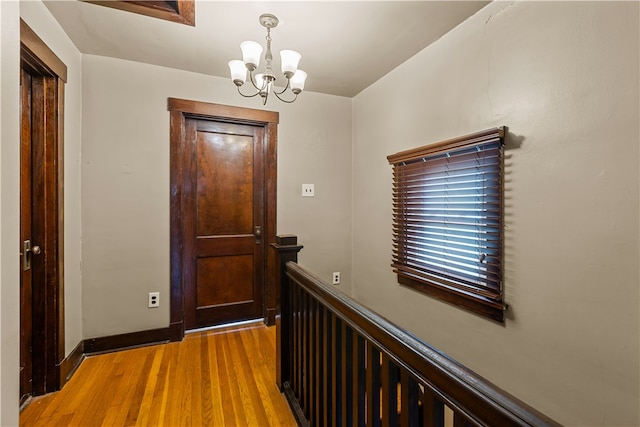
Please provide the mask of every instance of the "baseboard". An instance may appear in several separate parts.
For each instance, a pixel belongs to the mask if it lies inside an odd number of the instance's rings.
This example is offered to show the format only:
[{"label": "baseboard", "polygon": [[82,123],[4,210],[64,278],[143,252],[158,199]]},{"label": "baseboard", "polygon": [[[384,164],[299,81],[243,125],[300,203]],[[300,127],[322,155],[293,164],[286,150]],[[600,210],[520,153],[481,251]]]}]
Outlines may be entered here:
[{"label": "baseboard", "polygon": [[78,343],[69,355],[63,359],[61,363],[57,365],[59,377],[59,390],[70,380],[84,359],[86,355],[92,355],[139,347],[149,345],[169,342],[173,336],[178,342],[181,338],[177,338],[177,328],[174,326],[173,328],[169,327],[135,332],[117,335],[87,339]]},{"label": "baseboard", "polygon": [[59,389],[61,389],[71,377],[75,372],[80,365],[84,357],[84,341],[80,341],[77,345],[67,357],[58,365],[59,375]]},{"label": "baseboard", "polygon": [[128,333],[103,337],[92,338],[84,340],[84,353],[88,355],[104,353],[156,344],[166,343],[170,341],[172,336],[170,327],[162,328]]}]

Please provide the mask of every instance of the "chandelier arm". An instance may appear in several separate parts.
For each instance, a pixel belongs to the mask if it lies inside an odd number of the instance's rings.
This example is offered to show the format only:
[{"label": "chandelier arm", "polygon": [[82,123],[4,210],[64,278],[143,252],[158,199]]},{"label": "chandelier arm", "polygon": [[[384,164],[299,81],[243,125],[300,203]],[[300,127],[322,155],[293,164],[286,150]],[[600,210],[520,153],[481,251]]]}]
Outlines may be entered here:
[{"label": "chandelier arm", "polygon": [[[292,103],[297,99],[298,95],[294,94],[294,98],[291,100],[287,100],[279,96],[285,91],[279,93],[275,91],[273,92],[280,101],[287,103]],[[266,104],[266,101],[265,102]]]},{"label": "chandelier arm", "polygon": [[[278,95],[280,95],[284,93],[290,86],[290,79],[287,79],[287,84],[284,89],[280,92],[275,91],[275,89],[274,88],[274,93]],[[280,99],[279,96],[278,98]]]},{"label": "chandelier arm", "polygon": [[242,96],[247,98],[251,98],[256,96],[260,94],[260,92],[259,91],[251,95],[246,95],[241,92],[240,86],[237,86],[238,93]]}]

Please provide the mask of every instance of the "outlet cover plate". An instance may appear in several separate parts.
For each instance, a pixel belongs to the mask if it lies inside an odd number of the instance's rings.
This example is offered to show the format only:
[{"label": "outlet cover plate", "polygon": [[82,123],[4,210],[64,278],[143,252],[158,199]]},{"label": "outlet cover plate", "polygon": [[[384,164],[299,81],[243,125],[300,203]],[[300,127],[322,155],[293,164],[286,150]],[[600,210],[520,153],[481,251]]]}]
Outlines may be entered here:
[{"label": "outlet cover plate", "polygon": [[148,307],[150,308],[154,308],[159,307],[159,292],[149,292],[148,297]]},{"label": "outlet cover plate", "polygon": [[314,184],[302,184],[302,197],[314,197],[315,195]]},{"label": "outlet cover plate", "polygon": [[333,272],[332,277],[332,283],[333,285],[337,285],[340,284],[340,272]]}]

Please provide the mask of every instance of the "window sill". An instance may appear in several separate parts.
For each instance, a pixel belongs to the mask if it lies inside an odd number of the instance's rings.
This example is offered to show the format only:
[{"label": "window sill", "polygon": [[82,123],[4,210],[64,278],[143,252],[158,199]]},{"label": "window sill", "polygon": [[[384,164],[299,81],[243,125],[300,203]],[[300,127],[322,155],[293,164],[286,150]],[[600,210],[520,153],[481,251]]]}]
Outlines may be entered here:
[{"label": "window sill", "polygon": [[406,273],[397,273],[398,283],[435,298],[448,303],[465,309],[479,315],[504,324],[504,312],[508,306],[501,302],[494,301],[482,296],[469,293],[447,287],[438,283],[427,281],[421,278],[414,277]]}]

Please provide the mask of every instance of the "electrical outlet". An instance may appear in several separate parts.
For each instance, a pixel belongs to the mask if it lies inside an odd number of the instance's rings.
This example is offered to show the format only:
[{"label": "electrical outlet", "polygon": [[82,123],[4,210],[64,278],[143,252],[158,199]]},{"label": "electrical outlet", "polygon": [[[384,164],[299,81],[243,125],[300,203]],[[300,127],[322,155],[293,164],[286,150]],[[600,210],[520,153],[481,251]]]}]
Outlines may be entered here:
[{"label": "electrical outlet", "polygon": [[154,308],[159,307],[159,292],[149,292],[148,297],[148,307],[150,308]]},{"label": "electrical outlet", "polygon": [[302,197],[314,197],[314,184],[302,184]]},{"label": "electrical outlet", "polygon": [[333,272],[332,277],[332,283],[333,285],[337,285],[340,284],[340,272]]}]

